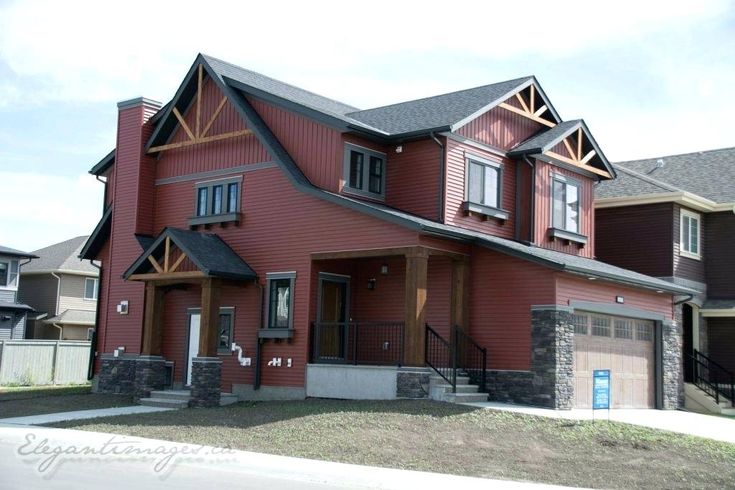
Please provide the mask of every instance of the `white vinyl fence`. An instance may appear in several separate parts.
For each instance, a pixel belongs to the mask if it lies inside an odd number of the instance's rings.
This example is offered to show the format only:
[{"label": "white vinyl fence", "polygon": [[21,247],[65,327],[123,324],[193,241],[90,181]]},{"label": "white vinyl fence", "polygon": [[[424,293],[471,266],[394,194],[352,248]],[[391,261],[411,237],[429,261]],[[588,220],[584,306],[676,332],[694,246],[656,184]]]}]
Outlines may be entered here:
[{"label": "white vinyl fence", "polygon": [[86,383],[90,351],[90,341],[18,340],[0,341],[0,385],[38,385]]}]

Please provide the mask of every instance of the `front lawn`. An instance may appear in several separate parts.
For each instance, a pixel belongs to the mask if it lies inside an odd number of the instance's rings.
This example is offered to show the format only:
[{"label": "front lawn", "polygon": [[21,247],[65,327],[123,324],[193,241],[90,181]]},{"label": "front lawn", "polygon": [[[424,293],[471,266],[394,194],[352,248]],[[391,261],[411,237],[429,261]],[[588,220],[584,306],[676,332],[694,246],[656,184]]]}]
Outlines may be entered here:
[{"label": "front lawn", "polygon": [[132,396],[101,394],[92,394],[90,385],[73,385],[69,386],[8,387],[0,387],[0,418],[17,417],[62,412],[133,405]]},{"label": "front lawn", "polygon": [[598,422],[578,422],[529,416],[428,401],[365,402],[309,399],[305,401],[244,403],[219,408],[186,410],[61,423],[55,426],[115,433],[314,459],[473,476],[601,488],[732,488],[735,484],[735,445],[618,423]]}]

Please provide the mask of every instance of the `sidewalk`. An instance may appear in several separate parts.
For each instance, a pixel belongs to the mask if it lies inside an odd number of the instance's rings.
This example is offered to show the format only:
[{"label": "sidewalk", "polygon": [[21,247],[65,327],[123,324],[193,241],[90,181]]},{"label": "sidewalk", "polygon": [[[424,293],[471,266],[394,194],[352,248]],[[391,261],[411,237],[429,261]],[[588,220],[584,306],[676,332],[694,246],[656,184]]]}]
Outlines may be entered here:
[{"label": "sidewalk", "polygon": [[[735,418],[728,418],[678,410],[630,409],[614,409],[609,412],[610,421],[620,422],[701,437],[735,444]],[[492,402],[466,403],[469,406],[547,417],[574,420],[592,420],[592,410],[587,409],[555,410]],[[599,409],[595,414],[595,420],[608,420],[608,411]]]},{"label": "sidewalk", "polygon": [[559,489],[563,487],[538,484],[464,477],[433,473],[363,466],[223,449],[101,433],[40,427],[17,426],[0,426],[0,472],[3,489],[106,488],[174,488],[178,490],[198,490],[223,485],[229,489],[322,490],[339,488],[362,489],[402,489],[413,488],[432,489],[461,488],[467,490],[498,488],[517,490]]},{"label": "sidewalk", "polygon": [[158,412],[172,410],[169,408],[163,408],[134,405],[136,406],[117,407],[111,408],[73,411],[17,417],[5,418],[0,419],[0,424],[29,425],[39,425],[74,420],[88,419],[101,417]]}]

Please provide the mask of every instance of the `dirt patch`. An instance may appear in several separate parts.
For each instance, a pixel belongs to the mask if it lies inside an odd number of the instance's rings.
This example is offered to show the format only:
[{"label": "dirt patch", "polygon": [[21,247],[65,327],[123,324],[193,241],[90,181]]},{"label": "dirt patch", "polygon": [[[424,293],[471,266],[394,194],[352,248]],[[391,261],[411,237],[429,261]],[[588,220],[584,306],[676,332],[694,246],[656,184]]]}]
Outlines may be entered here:
[{"label": "dirt patch", "polygon": [[0,418],[18,417],[70,411],[129,406],[134,404],[131,396],[103,394],[92,394],[90,386],[72,386],[68,387],[9,388],[5,388],[0,391]]}]

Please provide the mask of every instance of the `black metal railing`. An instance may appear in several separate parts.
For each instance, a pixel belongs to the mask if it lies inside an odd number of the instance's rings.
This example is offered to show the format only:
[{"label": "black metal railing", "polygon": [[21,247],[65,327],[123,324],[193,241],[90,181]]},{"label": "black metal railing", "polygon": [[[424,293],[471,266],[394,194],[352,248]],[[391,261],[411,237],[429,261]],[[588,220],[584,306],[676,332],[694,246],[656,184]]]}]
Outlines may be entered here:
[{"label": "black metal railing", "polygon": [[452,392],[456,393],[457,377],[463,375],[468,376],[471,383],[477,385],[480,392],[486,392],[487,351],[476,342],[459,327],[455,326],[451,329],[449,342],[427,324],[425,330],[425,362],[451,386]]},{"label": "black metal railing", "polygon": [[447,382],[452,388],[452,392],[456,392],[457,364],[456,350],[452,349],[452,345],[426,323],[425,330],[425,363]]},{"label": "black metal railing", "polygon": [[692,354],[687,354],[691,361],[692,377],[694,384],[703,391],[714,398],[718,405],[722,399],[727,400],[731,406],[735,407],[735,375],[730,371],[699,351],[694,350]]},{"label": "black metal railing", "polygon": [[312,326],[312,363],[348,364],[393,365],[401,365],[403,360],[404,340],[404,322],[314,322]]}]

